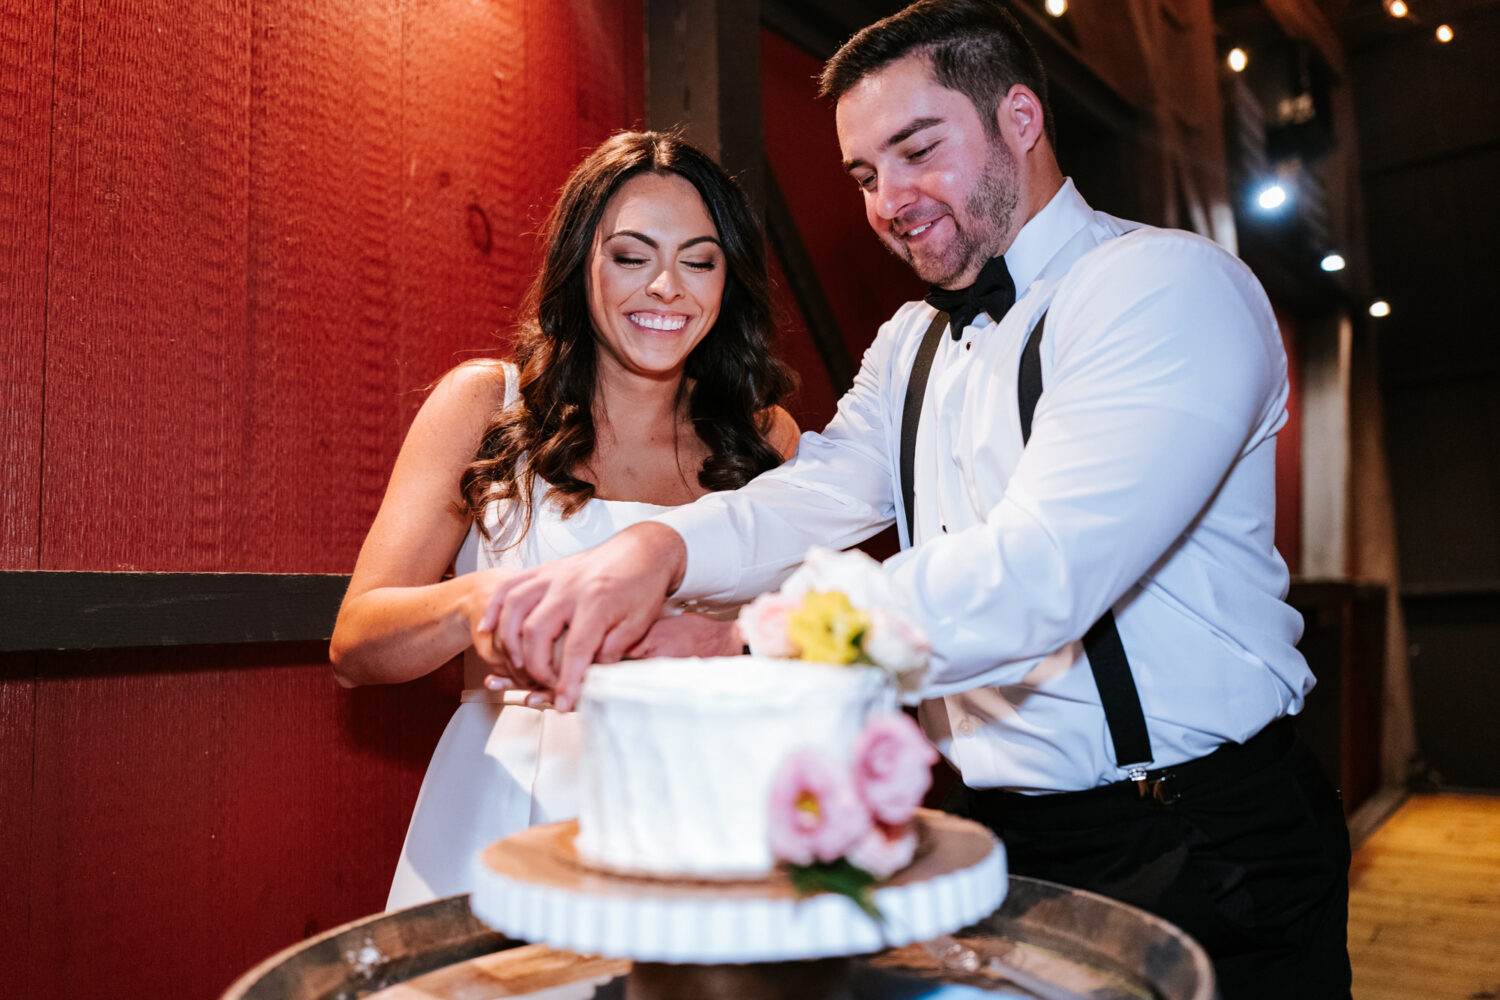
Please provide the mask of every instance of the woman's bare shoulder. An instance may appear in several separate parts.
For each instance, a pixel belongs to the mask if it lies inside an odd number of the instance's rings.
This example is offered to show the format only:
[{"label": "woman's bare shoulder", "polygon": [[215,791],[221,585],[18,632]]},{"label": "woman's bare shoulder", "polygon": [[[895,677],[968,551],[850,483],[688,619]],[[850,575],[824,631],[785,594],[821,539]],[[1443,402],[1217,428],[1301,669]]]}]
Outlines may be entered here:
[{"label": "woman's bare shoulder", "polygon": [[800,436],[800,429],[795,419],[782,406],[776,405],[761,411],[761,419],[765,428],[765,435],[768,441],[784,460],[788,460],[795,454]]},{"label": "woman's bare shoulder", "polygon": [[510,364],[491,358],[475,358],[452,367],[433,385],[423,409],[436,409],[450,415],[470,414],[475,411],[481,411],[487,419],[505,401],[505,381],[514,371]]}]

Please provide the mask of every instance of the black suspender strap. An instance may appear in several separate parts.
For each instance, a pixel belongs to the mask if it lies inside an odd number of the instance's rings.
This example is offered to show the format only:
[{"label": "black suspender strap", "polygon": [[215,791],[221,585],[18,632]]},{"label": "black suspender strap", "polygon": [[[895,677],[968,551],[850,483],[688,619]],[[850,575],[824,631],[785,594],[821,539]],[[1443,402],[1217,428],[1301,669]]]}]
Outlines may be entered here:
[{"label": "black suspender strap", "polygon": [[[1148,762],[1153,758],[1149,738],[1138,694],[1111,609],[1107,609],[1085,634],[1083,644],[1100,696],[1119,767]],[[1040,349],[1046,318],[1045,311],[1024,346],[1018,373],[1018,403],[1023,445],[1029,440],[1034,410],[1042,391]]]},{"label": "black suspender strap", "polygon": [[902,493],[909,545],[914,544],[914,458],[916,434],[932,360],[942,333],[949,323],[948,313],[940,311],[935,315],[922,339],[909,376],[902,416],[900,453]]},{"label": "black suspender strap", "polygon": [[[1111,610],[1107,611],[1086,633],[1082,642],[1098,689],[1118,761],[1120,767],[1151,761],[1152,754],[1144,717],[1127,658]],[[914,544],[914,460],[916,432],[934,353],[948,322],[948,314],[938,311],[924,335],[910,373],[902,416],[900,457],[902,492],[909,544]],[[1039,353],[1047,316],[1044,312],[1025,343],[1019,368],[1017,394],[1023,445],[1029,440],[1033,415],[1043,388]]]}]

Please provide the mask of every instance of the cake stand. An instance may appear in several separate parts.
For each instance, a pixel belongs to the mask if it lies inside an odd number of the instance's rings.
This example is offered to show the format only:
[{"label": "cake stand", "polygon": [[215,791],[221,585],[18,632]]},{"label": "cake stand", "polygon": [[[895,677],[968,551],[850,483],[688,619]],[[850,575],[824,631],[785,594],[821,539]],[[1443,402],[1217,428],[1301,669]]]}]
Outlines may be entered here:
[{"label": "cake stand", "polygon": [[1005,896],[1007,876],[1004,849],[987,828],[935,810],[917,811],[918,852],[912,863],[873,891],[873,900],[884,919],[877,922],[846,897],[824,892],[800,899],[781,873],[756,881],[667,880],[621,875],[588,867],[575,852],[576,821],[530,828],[490,845],[476,859],[470,906],[480,921],[511,937],[581,954],[634,960],[626,996],[662,998],[681,996],[840,996],[850,957],[931,939],[971,925],[997,910]]}]

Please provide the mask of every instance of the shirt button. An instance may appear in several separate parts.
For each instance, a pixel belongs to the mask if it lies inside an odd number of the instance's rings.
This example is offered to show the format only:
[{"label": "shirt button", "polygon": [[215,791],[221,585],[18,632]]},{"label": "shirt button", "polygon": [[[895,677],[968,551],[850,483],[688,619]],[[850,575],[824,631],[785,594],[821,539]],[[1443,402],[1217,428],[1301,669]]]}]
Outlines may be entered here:
[{"label": "shirt button", "polygon": [[959,734],[966,736],[971,734],[975,728],[972,720],[966,718],[961,721],[957,727]]},{"label": "shirt button", "polygon": [[972,350],[973,343],[971,341],[966,343],[965,348],[967,350]]}]

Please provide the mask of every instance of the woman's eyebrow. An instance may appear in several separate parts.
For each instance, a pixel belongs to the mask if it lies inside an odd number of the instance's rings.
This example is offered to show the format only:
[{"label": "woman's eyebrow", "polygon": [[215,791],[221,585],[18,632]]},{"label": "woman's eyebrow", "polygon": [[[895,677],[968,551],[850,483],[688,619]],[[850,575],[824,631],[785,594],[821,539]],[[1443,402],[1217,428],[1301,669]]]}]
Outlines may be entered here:
[{"label": "woman's eyebrow", "polygon": [[[610,235],[609,240],[622,237],[627,237],[635,239],[654,249],[659,249],[660,245],[655,239],[643,233],[632,230],[621,230]],[[695,245],[706,242],[722,247],[719,240],[711,235],[701,235],[687,240],[681,243],[677,249],[683,250]]]}]

